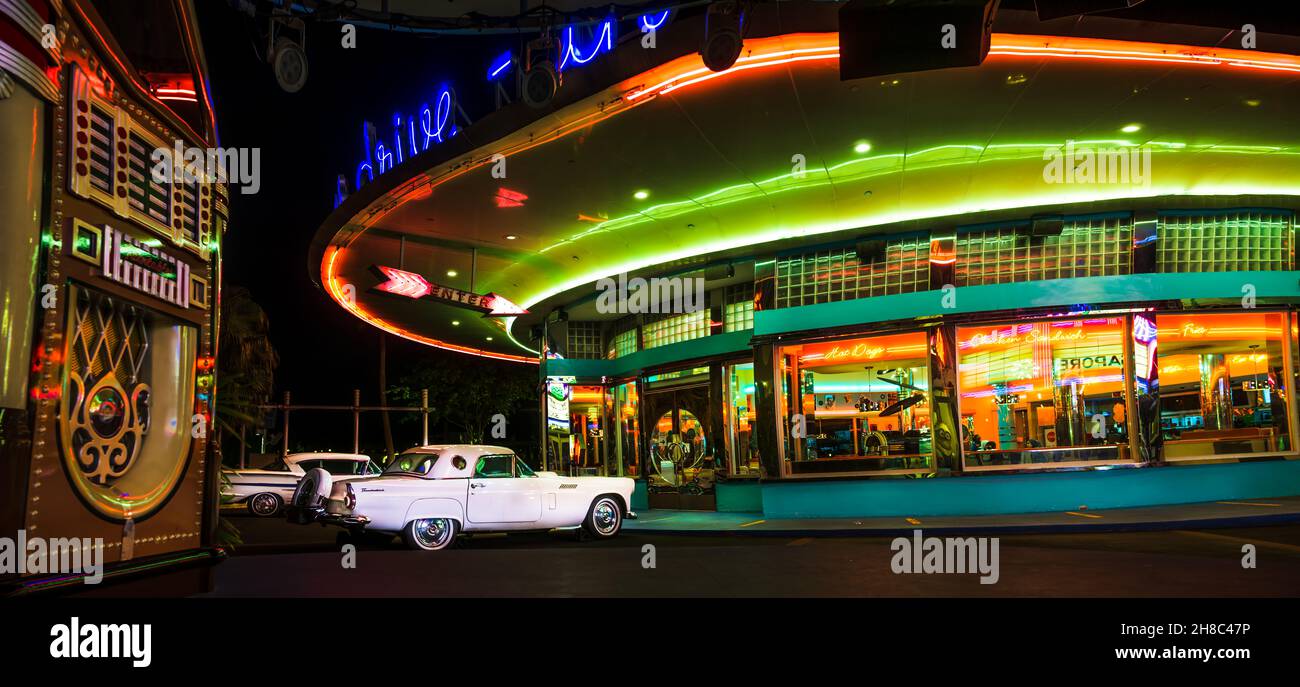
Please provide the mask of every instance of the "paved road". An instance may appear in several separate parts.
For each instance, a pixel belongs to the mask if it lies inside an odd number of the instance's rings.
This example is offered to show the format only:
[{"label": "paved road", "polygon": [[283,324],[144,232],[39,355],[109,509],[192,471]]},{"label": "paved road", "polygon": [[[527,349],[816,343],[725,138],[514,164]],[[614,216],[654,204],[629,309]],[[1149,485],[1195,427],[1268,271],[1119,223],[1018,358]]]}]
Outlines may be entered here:
[{"label": "paved road", "polygon": [[[1000,580],[984,586],[974,574],[892,574],[890,537],[786,537],[650,535],[625,533],[612,542],[579,542],[561,533],[479,537],[465,541],[455,550],[429,554],[405,551],[399,544],[360,547],[353,570],[343,567],[333,528],[291,526],[280,521],[235,517],[247,543],[217,569],[214,596],[248,597],[287,596],[585,596],[806,597],[829,596],[904,597],[927,596],[1177,596],[1181,597],[1300,596],[1300,525],[1251,528],[1098,534],[1020,535],[1000,537]],[[1257,568],[1242,569],[1242,545],[1256,545]],[[654,546],[655,568],[643,568],[644,545]]]}]

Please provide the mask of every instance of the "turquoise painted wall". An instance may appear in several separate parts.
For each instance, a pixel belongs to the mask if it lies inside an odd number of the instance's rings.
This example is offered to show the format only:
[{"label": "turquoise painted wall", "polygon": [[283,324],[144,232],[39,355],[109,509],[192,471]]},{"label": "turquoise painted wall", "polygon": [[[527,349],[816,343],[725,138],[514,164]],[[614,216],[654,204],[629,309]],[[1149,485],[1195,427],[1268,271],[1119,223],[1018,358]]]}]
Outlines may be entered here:
[{"label": "turquoise painted wall", "polygon": [[648,498],[645,480],[637,479],[634,485],[634,490],[632,494],[630,507],[633,512],[648,510]]},{"label": "turquoise painted wall", "polygon": [[716,496],[717,512],[742,512],[757,513],[763,511],[763,503],[762,488],[759,481],[755,479],[747,479],[716,483]]},{"label": "turquoise painted wall", "polygon": [[1085,505],[1090,509],[1118,508],[1300,495],[1300,460],[1260,462],[1007,475],[986,474],[947,478],[764,482],[762,486],[762,511],[767,518],[785,518],[980,515],[1075,510]]}]

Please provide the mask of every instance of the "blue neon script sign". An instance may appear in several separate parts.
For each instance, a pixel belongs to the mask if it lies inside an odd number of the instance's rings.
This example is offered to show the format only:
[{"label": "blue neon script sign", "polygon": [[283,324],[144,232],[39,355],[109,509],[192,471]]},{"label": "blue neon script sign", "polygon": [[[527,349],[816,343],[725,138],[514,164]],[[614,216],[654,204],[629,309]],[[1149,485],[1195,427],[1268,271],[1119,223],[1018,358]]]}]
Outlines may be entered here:
[{"label": "blue neon script sign", "polygon": [[[399,112],[393,116],[391,135],[381,135],[373,124],[367,122],[362,125],[363,158],[356,166],[352,191],[356,190],[413,156],[456,135],[455,116],[457,112],[468,120],[456,101],[454,89],[447,85],[439,86],[433,106],[425,102],[412,117]],[[619,20],[611,17],[588,27],[586,40],[580,38],[577,24],[563,28],[558,48],[558,71],[589,64],[598,56],[613,50]],[[525,65],[519,65],[512,51],[506,51],[489,64],[486,81],[493,82],[512,72],[508,67],[517,66],[521,72]],[[637,26],[644,32],[656,30],[668,20],[670,9],[657,13],[636,15]],[[348,195],[346,177],[340,174],[335,195],[335,208]]]},{"label": "blue neon script sign", "polygon": [[354,188],[361,188],[364,173],[367,183],[405,160],[408,155],[413,155],[426,150],[435,142],[440,143],[453,136],[457,131],[453,121],[455,103],[452,88],[444,86],[439,89],[434,106],[424,103],[414,117],[405,117],[400,113],[394,115],[391,145],[378,136],[372,124],[363,124],[363,137],[364,159],[357,165]]}]

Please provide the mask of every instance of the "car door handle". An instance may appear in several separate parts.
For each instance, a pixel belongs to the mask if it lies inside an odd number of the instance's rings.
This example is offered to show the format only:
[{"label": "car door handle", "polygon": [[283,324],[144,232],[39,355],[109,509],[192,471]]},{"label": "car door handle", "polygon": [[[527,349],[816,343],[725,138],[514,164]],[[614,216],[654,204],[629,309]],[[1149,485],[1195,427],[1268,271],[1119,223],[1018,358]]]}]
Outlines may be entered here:
[{"label": "car door handle", "polygon": [[484,483],[470,483],[469,487],[474,488],[476,488],[486,486]]}]

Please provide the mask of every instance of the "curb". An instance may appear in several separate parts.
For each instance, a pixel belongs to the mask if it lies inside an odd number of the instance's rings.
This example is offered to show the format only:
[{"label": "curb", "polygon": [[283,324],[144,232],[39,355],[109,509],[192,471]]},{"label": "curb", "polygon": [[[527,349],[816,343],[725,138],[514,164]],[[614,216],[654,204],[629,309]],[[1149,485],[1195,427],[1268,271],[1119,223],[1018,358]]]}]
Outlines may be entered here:
[{"label": "curb", "polygon": [[677,536],[729,536],[744,537],[765,536],[836,537],[886,537],[909,536],[917,529],[930,533],[963,534],[1080,534],[1118,532],[1163,531],[1187,529],[1212,529],[1265,526],[1300,522],[1300,512],[1265,515],[1142,522],[1023,525],[995,525],[983,526],[971,525],[926,527],[922,525],[897,528],[777,528],[753,529],[724,528],[710,529],[674,529],[651,527],[624,528],[620,534],[634,536],[648,534],[659,534]]}]

